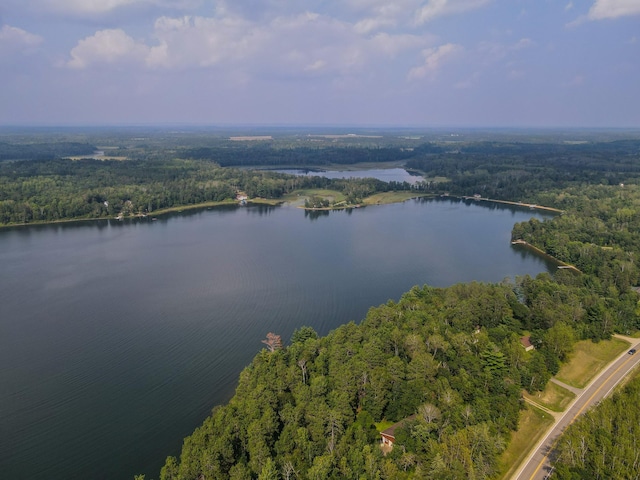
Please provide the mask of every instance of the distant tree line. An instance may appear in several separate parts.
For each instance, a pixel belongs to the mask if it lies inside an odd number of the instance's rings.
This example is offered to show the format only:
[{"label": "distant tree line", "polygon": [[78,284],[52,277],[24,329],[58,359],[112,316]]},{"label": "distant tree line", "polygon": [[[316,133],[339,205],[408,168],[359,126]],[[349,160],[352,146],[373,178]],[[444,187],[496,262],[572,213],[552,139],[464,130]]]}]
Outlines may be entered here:
[{"label": "distant tree line", "polygon": [[11,160],[48,160],[68,156],[76,156],[89,155],[95,152],[96,148],[92,145],[84,143],[70,142],[64,142],[41,143],[14,143],[0,142],[0,161]]},{"label": "distant tree line", "polygon": [[418,151],[406,164],[408,168],[418,170],[430,177],[442,176],[448,178],[450,182],[441,188],[453,194],[466,195],[479,194],[486,198],[509,200],[534,199],[539,193],[584,184],[616,185],[625,182],[637,183],[640,176],[640,140],[626,140],[606,143],[568,145],[560,144],[510,143],[487,142],[466,144],[456,144],[443,153],[422,153]]},{"label": "distant tree line", "polygon": [[124,161],[87,159],[81,160],[54,159],[5,162],[0,162],[0,224],[44,222],[68,219],[105,218],[120,215],[150,214],[161,209],[234,199],[238,191],[242,191],[252,198],[277,199],[298,189],[327,188],[341,191],[351,203],[357,203],[365,197],[374,193],[392,190],[405,190],[413,188],[409,183],[385,182],[374,179],[328,179],[323,177],[287,175],[269,171],[223,168],[214,163],[191,160],[136,160]]},{"label": "distant tree line", "polygon": [[326,147],[312,148],[308,147],[286,148],[272,148],[269,144],[253,146],[240,145],[235,146],[215,147],[205,147],[186,149],[182,154],[187,158],[212,161],[222,166],[325,166],[331,164],[341,164],[376,163],[406,160],[415,154],[412,150],[399,147]]}]

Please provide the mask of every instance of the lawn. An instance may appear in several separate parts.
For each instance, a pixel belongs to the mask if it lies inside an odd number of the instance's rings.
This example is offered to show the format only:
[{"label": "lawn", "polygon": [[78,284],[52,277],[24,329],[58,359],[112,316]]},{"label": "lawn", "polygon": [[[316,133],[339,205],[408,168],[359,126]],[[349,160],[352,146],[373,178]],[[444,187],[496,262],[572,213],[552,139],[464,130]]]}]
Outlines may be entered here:
[{"label": "lawn", "polygon": [[285,196],[279,200],[294,206],[304,206],[305,200],[314,196],[328,199],[330,202],[335,203],[344,201],[345,199],[344,195],[339,191],[324,189],[303,189],[301,190],[297,190]]},{"label": "lawn", "polygon": [[521,414],[517,431],[511,434],[511,439],[508,446],[499,459],[499,473],[495,478],[502,479],[509,479],[519,467],[529,453],[542,436],[553,422],[553,418],[548,414],[528,404],[525,409]]},{"label": "lawn", "polygon": [[628,343],[614,337],[613,339],[596,343],[589,340],[577,342],[568,362],[562,365],[556,377],[560,381],[574,387],[580,388],[584,388],[599,371],[607,364],[629,347]]},{"label": "lawn", "polygon": [[427,196],[428,194],[412,192],[410,191],[393,191],[391,192],[384,192],[375,194],[364,199],[363,202],[366,205],[371,205],[386,204],[397,203],[402,202],[415,197]]},{"label": "lawn", "polygon": [[381,432],[385,430],[395,424],[394,422],[386,421],[387,420],[383,420],[380,422],[375,424],[376,428],[379,431],[377,432]]},{"label": "lawn", "polygon": [[550,381],[542,392],[537,392],[534,394],[525,393],[524,396],[529,399],[555,412],[560,412],[564,411],[569,403],[575,398],[575,394],[564,388]]}]

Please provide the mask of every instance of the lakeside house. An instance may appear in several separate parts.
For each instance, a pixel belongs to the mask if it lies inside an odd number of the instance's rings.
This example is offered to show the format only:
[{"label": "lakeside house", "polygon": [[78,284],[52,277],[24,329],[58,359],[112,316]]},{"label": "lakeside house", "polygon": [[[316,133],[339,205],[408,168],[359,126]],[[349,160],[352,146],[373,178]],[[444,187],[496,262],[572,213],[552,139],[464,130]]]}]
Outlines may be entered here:
[{"label": "lakeside house", "polygon": [[535,348],[531,342],[530,337],[531,336],[524,336],[520,338],[520,340],[521,344],[525,350],[527,352],[532,350]]},{"label": "lakeside house", "polygon": [[402,427],[405,423],[412,420],[416,418],[416,413],[394,424],[388,428],[380,432],[381,437],[381,441],[380,445],[382,449],[385,454],[392,450],[395,442],[395,432],[398,428]]}]

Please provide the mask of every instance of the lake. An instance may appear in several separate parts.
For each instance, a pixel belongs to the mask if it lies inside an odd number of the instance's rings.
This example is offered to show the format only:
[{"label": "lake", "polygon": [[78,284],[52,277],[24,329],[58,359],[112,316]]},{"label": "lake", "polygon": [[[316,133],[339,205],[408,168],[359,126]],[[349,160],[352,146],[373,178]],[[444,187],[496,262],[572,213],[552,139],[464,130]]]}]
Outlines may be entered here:
[{"label": "lake", "polygon": [[134,473],[157,479],[166,455],[178,455],[184,437],[200,424],[213,406],[228,401],[233,392],[239,372],[263,346],[260,342],[271,331],[288,341],[294,329],[307,324],[323,334],[350,320],[360,321],[370,307],[395,299],[414,285],[444,286],[473,280],[497,282],[509,277],[555,270],[555,266],[525,249],[509,244],[512,224],[545,214],[492,204],[437,199],[314,214],[292,207],[232,207],[188,212],[151,220],[85,222],[0,230],[0,468],[2,478],[57,479],[76,478],[132,480]]}]

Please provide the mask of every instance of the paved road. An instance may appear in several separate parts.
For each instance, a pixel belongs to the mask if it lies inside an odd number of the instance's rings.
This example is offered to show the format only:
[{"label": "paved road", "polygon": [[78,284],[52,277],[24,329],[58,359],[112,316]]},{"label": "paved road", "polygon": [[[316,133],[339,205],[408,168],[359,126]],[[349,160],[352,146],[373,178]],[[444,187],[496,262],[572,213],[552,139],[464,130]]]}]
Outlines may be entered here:
[{"label": "paved road", "polygon": [[639,352],[634,355],[630,355],[626,352],[622,354],[599,374],[577,397],[569,408],[557,419],[553,427],[539,443],[513,478],[517,480],[542,480],[546,478],[551,468],[555,453],[554,447],[564,429],[569,425],[581,414],[591,406],[597,403],[609,394],[618,383],[640,362],[640,344],[637,339],[626,339],[634,342],[628,349],[637,348]]}]

